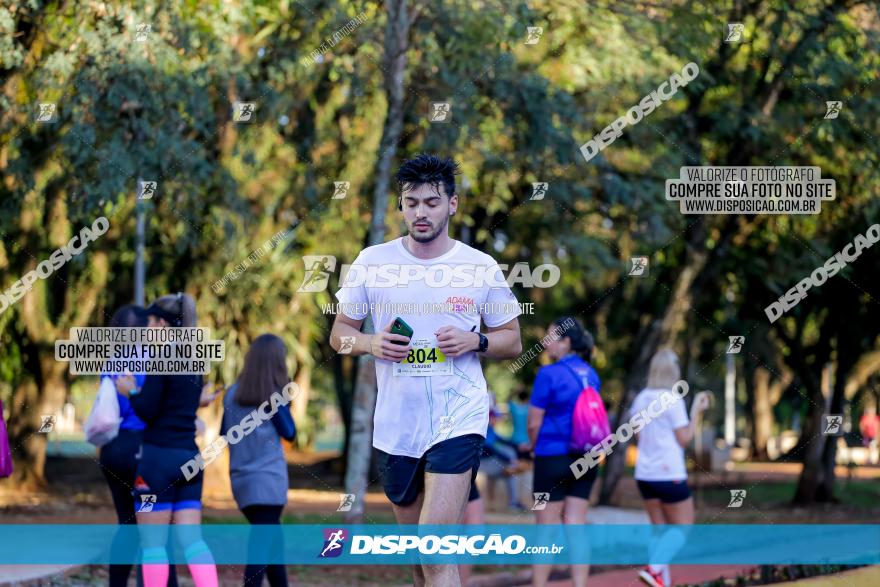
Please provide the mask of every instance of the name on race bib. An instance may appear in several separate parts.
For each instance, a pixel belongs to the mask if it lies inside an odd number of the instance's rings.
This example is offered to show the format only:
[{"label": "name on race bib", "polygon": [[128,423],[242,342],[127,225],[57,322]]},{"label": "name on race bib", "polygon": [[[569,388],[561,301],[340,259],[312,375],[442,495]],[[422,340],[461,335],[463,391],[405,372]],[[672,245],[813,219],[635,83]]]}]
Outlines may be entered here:
[{"label": "name on race bib", "polygon": [[393,364],[393,376],[425,376],[450,375],[454,372],[452,359],[447,357],[439,348],[435,347],[430,339],[412,339],[409,354],[402,362]]}]

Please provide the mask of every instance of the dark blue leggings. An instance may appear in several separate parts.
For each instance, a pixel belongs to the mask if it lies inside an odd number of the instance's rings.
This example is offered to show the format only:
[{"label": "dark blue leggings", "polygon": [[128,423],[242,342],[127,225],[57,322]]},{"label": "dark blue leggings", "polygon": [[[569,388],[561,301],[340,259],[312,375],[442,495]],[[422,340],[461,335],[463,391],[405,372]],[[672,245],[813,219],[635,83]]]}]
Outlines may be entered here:
[{"label": "dark blue leggings", "polygon": [[[245,587],[258,587],[262,585],[264,574],[268,579],[270,587],[288,587],[286,570],[284,564],[248,564],[245,569],[244,582]],[[279,505],[251,505],[242,508],[242,512],[252,525],[279,525],[281,517],[283,506]],[[268,548],[273,557],[280,559],[283,551],[283,535],[279,526],[277,533],[273,532],[273,539],[270,545],[262,544],[253,536],[250,542],[249,547],[250,552],[264,552]]]}]

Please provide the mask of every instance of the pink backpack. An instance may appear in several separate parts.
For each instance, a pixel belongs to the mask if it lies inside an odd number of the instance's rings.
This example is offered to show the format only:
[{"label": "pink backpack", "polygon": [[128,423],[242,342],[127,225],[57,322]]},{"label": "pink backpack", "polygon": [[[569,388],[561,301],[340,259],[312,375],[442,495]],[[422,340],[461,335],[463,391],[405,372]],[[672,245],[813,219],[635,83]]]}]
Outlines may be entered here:
[{"label": "pink backpack", "polygon": [[604,404],[598,392],[578,375],[572,368],[564,364],[576,379],[578,383],[582,388],[575,405],[572,415],[572,430],[568,449],[576,453],[586,452],[594,446],[600,444],[603,439],[610,434],[610,425]]}]

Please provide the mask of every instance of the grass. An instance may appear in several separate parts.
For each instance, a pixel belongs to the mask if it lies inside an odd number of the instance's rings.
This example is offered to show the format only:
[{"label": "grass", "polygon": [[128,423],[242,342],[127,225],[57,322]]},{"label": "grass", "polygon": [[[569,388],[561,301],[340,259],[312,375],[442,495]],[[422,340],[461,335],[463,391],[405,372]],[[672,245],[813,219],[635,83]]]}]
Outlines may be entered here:
[{"label": "grass", "polygon": [[[753,507],[768,506],[789,506],[796,489],[796,481],[784,481],[780,482],[763,482],[751,485],[743,484],[735,489],[746,489],[747,493],[745,505],[750,503]],[[880,502],[880,484],[875,480],[851,480],[837,483],[835,495],[840,501],[841,505],[859,509],[873,510]],[[730,490],[725,488],[705,488],[694,491],[700,492],[703,500],[709,505],[726,507],[730,498]]]}]

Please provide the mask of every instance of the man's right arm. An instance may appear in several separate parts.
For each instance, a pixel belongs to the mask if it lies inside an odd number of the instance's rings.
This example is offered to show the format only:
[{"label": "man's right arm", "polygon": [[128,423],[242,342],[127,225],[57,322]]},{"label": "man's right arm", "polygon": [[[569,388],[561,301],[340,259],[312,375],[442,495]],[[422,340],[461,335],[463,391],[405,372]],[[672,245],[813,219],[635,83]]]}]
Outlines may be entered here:
[{"label": "man's right arm", "polygon": [[355,344],[349,354],[356,356],[370,353],[370,343],[371,335],[361,332],[360,330],[364,320],[355,320],[341,313],[338,313],[331,331],[330,340],[331,347],[338,352],[342,345],[341,337],[355,337]]},{"label": "man's right arm", "polygon": [[366,354],[370,354],[379,359],[399,362],[406,358],[410,349],[409,344],[410,339],[402,335],[390,333],[392,321],[388,323],[385,328],[372,335],[360,332],[363,320],[354,320],[341,313],[337,316],[331,331],[330,342],[332,348],[338,352],[342,345],[342,337],[354,337],[354,344],[348,354],[356,356]]}]

